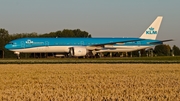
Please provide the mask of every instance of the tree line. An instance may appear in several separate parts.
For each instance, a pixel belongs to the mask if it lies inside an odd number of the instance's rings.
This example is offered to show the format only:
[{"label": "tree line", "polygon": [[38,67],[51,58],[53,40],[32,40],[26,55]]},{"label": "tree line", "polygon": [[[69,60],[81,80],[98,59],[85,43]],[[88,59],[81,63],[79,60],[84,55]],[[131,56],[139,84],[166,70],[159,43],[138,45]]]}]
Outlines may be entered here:
[{"label": "tree line", "polygon": [[[35,33],[37,32],[27,33],[23,33],[9,34],[9,32],[5,29],[0,28],[0,58],[15,58],[16,56],[13,52],[9,51],[4,48],[5,44],[6,44],[12,40],[20,38],[29,37],[29,38],[32,37],[87,37],[91,38],[92,37],[92,35],[85,31],[81,31],[80,29],[69,30],[71,29],[65,29],[61,31],[61,30],[54,32],[47,33],[41,34]],[[180,49],[175,44],[172,48],[168,45],[162,44],[164,45],[158,45],[153,48],[155,49],[145,49],[132,52],[127,52],[129,53],[124,52],[118,53],[111,53],[113,54],[107,53],[103,53],[104,56],[109,56],[118,57],[123,55],[126,56],[159,56],[171,56],[175,55],[176,56],[180,56]],[[35,55],[33,54],[22,54],[21,57],[25,57],[27,58],[31,56],[31,57],[35,57]],[[38,52],[37,54],[39,54]]]}]

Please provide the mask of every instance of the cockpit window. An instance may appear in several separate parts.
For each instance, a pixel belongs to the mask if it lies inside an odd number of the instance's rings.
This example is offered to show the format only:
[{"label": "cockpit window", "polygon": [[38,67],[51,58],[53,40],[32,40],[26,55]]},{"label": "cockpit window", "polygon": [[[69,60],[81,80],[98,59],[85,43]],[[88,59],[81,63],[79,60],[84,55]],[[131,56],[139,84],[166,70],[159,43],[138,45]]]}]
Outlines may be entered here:
[{"label": "cockpit window", "polygon": [[9,42],[8,44],[13,44],[11,45],[15,44],[13,42]]}]

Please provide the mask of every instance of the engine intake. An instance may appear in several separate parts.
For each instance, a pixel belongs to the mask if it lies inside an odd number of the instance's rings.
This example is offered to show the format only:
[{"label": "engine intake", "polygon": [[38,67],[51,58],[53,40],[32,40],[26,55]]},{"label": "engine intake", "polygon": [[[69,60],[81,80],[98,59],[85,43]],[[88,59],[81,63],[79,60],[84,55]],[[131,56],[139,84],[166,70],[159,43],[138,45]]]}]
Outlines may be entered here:
[{"label": "engine intake", "polygon": [[84,47],[71,47],[70,49],[69,47],[69,52],[71,56],[85,56],[88,52],[86,48]]}]

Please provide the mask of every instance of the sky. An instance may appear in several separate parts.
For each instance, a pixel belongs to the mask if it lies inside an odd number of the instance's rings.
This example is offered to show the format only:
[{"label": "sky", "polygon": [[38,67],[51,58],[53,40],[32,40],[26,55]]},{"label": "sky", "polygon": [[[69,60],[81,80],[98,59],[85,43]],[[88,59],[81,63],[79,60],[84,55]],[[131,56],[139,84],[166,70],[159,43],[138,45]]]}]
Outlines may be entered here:
[{"label": "sky", "polygon": [[162,40],[170,39],[174,39],[174,41],[165,43],[171,45],[171,46],[176,45],[180,48],[180,32],[179,34],[180,26],[180,0],[0,0],[0,28],[3,28],[9,31],[9,34],[20,33],[27,33],[36,32],[42,34],[56,31],[66,29],[80,29],[86,31],[94,37],[139,37],[149,26],[156,18],[158,16],[163,16],[163,20],[159,32],[157,39]]}]

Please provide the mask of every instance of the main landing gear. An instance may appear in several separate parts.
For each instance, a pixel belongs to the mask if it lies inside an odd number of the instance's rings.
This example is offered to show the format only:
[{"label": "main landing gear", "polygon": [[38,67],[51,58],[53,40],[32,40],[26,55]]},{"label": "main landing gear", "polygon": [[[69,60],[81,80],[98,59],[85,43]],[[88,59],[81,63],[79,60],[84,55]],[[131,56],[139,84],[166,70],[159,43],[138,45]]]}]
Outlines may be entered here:
[{"label": "main landing gear", "polygon": [[100,58],[101,57],[101,53],[97,53],[94,51],[90,51],[86,54],[85,58]]}]

